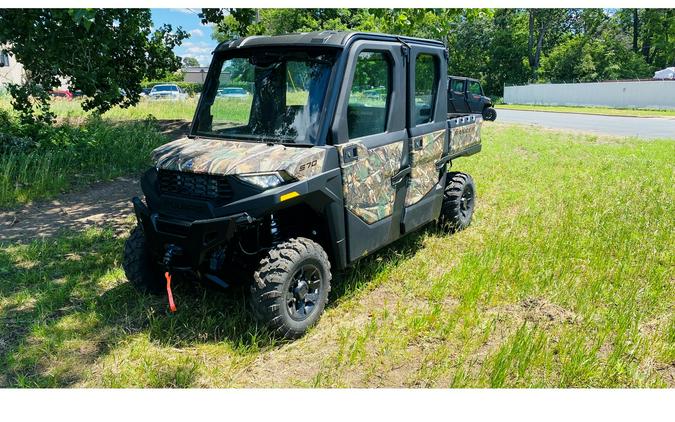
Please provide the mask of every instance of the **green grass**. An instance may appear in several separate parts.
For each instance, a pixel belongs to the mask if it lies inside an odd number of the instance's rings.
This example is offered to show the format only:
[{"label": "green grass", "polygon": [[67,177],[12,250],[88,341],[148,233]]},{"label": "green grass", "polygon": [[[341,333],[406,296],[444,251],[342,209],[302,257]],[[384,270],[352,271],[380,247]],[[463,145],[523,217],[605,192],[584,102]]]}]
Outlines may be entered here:
[{"label": "green grass", "polygon": [[156,125],[151,121],[115,123],[94,118],[81,125],[73,126],[65,124],[49,132],[41,142],[46,144],[27,149],[20,148],[8,150],[0,154],[0,207],[9,207],[39,199],[49,197],[79,185],[83,185],[100,180],[109,180],[119,176],[141,171],[149,165],[149,156],[152,149],[164,143],[168,142],[168,138],[160,133]]},{"label": "green grass", "polygon": [[[103,117],[110,120],[139,120],[146,119],[149,115],[161,120],[170,119],[192,120],[196,107],[197,102],[196,98],[189,98],[188,100],[182,101],[158,101],[142,100],[137,106],[124,109],[119,107],[115,107],[104,114]],[[92,113],[83,111],[81,107],[81,100],[76,100],[69,101],[56,99],[52,101],[51,109],[59,119],[73,120],[80,120],[93,114]],[[0,96],[0,109],[11,110],[11,107],[8,96]]]},{"label": "green grass", "polygon": [[119,264],[124,240],[101,228],[22,245],[3,244],[0,254],[0,386],[177,387],[290,386],[533,387],[675,387],[675,270],[674,142],[665,140],[649,142],[527,129],[497,124],[485,127],[482,153],[456,162],[455,169],[471,173],[477,183],[478,204],[473,224],[465,231],[452,235],[431,229],[410,236],[366,260],[335,279],[330,305],[317,326],[296,343],[276,344],[248,317],[243,290],[221,292],[183,285],[176,286],[178,313],[169,315],[165,298],[137,295],[125,280]]},{"label": "green grass", "polygon": [[[192,120],[197,106],[198,97],[191,97],[183,101],[168,101],[143,99],[135,106],[124,109],[119,107],[115,107],[103,114],[104,118],[111,121],[130,120],[141,120],[151,116],[160,120]],[[212,110],[215,121],[247,122],[252,98],[249,96],[243,99],[235,98],[217,98]],[[93,112],[84,112],[81,107],[81,100],[76,99],[71,101],[54,99],[51,104],[51,108],[58,118],[64,120],[79,120],[91,116]],[[307,96],[305,91],[288,92],[287,101],[288,105],[305,105]],[[0,96],[0,109],[11,110],[9,96]]]},{"label": "green grass", "polygon": [[675,110],[632,109],[621,108],[572,106],[556,106],[534,105],[508,104],[501,104],[496,106],[497,109],[507,109],[533,111],[545,111],[588,114],[610,115],[623,116],[646,117],[675,117]]}]

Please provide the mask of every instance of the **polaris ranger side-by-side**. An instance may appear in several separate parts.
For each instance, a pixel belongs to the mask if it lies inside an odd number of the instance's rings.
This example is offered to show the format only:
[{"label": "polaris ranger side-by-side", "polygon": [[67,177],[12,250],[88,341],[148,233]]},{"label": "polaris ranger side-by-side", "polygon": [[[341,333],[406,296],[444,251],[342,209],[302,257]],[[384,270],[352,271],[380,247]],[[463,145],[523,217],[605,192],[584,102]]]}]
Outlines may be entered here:
[{"label": "polaris ranger side-by-side", "polygon": [[[138,224],[126,242],[123,267],[129,280],[142,291],[167,292],[172,309],[171,277],[226,286],[250,280],[250,302],[255,316],[281,338],[297,338],[318,320],[327,301],[333,271],[340,270],[426,224],[436,221],[454,232],[470,225],[475,202],[475,185],[468,174],[448,172],[452,160],[480,151],[481,114],[470,114],[448,119],[447,100],[447,52],[442,42],[380,34],[328,31],[269,37],[251,37],[223,43],[216,48],[188,137],[158,147],[153,153],[154,166],[144,174],[141,185],[146,199],[132,198]],[[217,94],[229,86],[245,87],[245,94],[235,98]],[[251,277],[233,276],[235,267]]]},{"label": "polaris ranger side-by-side", "polygon": [[484,120],[493,121],[497,119],[497,114],[491,99],[484,94],[481,84],[478,80],[470,78],[458,76],[448,76],[448,91],[447,95],[449,116],[457,115],[476,114],[482,114]]}]

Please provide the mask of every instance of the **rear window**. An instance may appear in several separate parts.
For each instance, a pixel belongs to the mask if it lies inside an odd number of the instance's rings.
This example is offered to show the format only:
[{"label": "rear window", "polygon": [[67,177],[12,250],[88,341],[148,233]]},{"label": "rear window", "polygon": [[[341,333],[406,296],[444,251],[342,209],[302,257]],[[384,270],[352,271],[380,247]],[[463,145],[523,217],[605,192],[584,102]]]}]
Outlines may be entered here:
[{"label": "rear window", "polygon": [[451,89],[456,92],[463,92],[464,81],[462,80],[452,80],[451,85]]}]

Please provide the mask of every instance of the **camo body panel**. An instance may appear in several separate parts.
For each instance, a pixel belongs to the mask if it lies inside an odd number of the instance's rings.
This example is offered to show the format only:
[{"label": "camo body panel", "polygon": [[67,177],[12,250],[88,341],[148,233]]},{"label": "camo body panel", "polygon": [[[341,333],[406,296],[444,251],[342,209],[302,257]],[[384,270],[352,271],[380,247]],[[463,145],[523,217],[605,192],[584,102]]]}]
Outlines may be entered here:
[{"label": "camo body panel", "polygon": [[441,158],[444,148],[445,135],[446,131],[444,129],[439,131],[434,132],[421,136],[422,140],[422,148],[418,150],[413,150],[412,159],[412,168],[410,182],[407,189],[405,203],[406,207],[414,204],[420,201],[439,181],[439,171],[436,167],[436,162]]},{"label": "camo body panel", "polygon": [[367,223],[372,224],[392,215],[396,190],[391,186],[391,178],[400,170],[403,147],[403,140],[368,150],[361,142],[353,142],[337,146],[342,161],[344,157],[343,150],[356,146],[359,159],[346,163],[342,162],[343,192],[345,202],[347,209]]},{"label": "camo body panel", "polygon": [[153,151],[152,158],[156,165],[160,169],[199,173],[223,175],[278,171],[284,170],[293,176],[300,180],[314,176],[322,172],[326,151],[322,148],[289,147],[276,144],[271,146],[263,143],[244,142],[229,140],[197,139],[183,138],[158,147]]},{"label": "camo body panel", "polygon": [[450,140],[450,153],[455,153],[465,149],[473,145],[479,144],[481,141],[480,134],[480,130],[482,122],[482,118],[476,118],[475,123],[465,125],[465,126],[456,127],[451,129]]}]

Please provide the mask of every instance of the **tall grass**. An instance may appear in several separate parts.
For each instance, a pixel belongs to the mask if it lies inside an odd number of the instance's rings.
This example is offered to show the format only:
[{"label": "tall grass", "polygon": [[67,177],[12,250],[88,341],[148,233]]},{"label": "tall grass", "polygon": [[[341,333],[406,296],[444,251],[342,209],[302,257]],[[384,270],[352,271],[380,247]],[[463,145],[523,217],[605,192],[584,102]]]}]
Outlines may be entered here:
[{"label": "tall grass", "polygon": [[149,164],[149,154],[152,149],[168,141],[152,121],[114,123],[94,118],[79,126],[64,125],[51,130],[35,145],[29,148],[10,148],[0,155],[0,208],[54,195],[75,185],[89,183],[93,181],[110,179],[141,170]]}]

